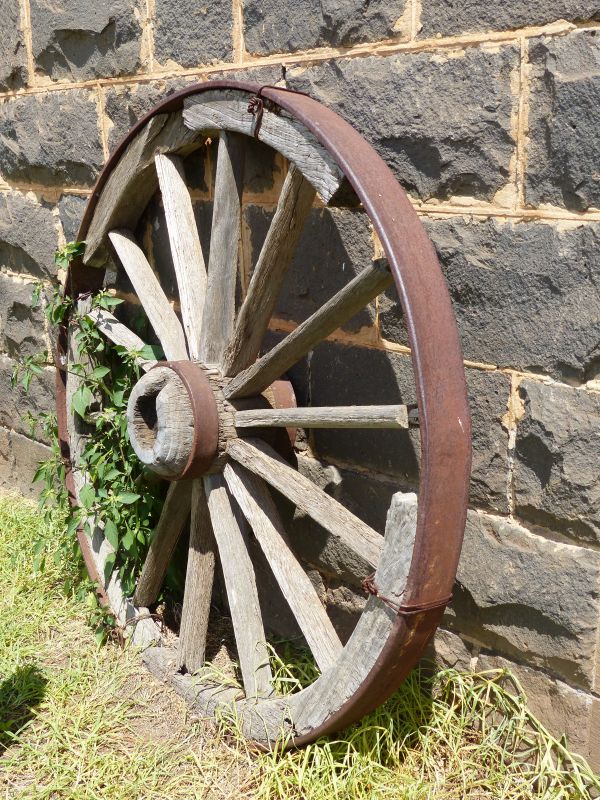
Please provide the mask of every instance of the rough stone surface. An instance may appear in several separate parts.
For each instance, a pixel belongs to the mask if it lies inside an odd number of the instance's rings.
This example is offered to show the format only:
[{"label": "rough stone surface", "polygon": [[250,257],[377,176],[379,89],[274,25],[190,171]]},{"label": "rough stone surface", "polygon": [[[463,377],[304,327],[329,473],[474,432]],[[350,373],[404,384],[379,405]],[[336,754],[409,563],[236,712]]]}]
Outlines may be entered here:
[{"label": "rough stone surface", "polygon": [[266,54],[276,52],[287,52],[321,46],[348,46],[361,42],[402,37],[410,33],[410,18],[402,17],[408,4],[405,0],[338,0],[324,2],[313,0],[297,0],[290,14],[290,8],[276,0],[243,0],[245,47],[252,54]]},{"label": "rough stone surface", "polygon": [[8,490],[16,490],[26,496],[35,497],[40,491],[39,486],[31,483],[39,462],[49,457],[50,453],[50,448],[13,431],[0,427],[0,488]]},{"label": "rough stone surface", "polygon": [[19,273],[27,273],[36,277],[51,277],[54,273],[53,255],[58,245],[58,236],[52,211],[48,207],[37,202],[29,197],[17,192],[0,193],[0,268]]},{"label": "rough stone surface", "polygon": [[34,439],[42,439],[41,433],[38,428],[32,432],[31,427],[27,420],[27,415],[31,414],[35,416],[55,409],[55,374],[53,369],[46,369],[42,376],[32,378],[28,393],[19,383],[14,389],[11,385],[11,377],[15,361],[1,354],[0,359],[0,425],[14,430]]},{"label": "rough stone surface", "polygon": [[[588,733],[593,712],[593,696],[576,689],[539,671],[507,659],[462,639],[458,635],[443,629],[438,629],[426,655],[442,667],[449,667],[461,670],[483,671],[491,669],[505,669],[510,671],[520,683],[527,697],[528,706],[532,713],[542,720],[551,733],[558,738],[565,734],[570,748],[585,757],[589,756]],[[516,687],[507,682],[504,687],[517,693]]]},{"label": "rough stone surface", "polygon": [[32,29],[32,47],[36,71],[57,80],[86,80],[135,73],[140,65],[141,21],[144,6],[140,0],[105,0],[99,3],[91,3],[80,0],[57,4],[49,0],[30,0],[30,9]]},{"label": "rough stone surface", "polygon": [[327,585],[326,592],[326,602],[329,615],[342,642],[346,643],[353,631],[366,603],[367,598],[365,592],[347,586],[335,580],[330,580]]},{"label": "rough stone surface", "polygon": [[43,313],[40,307],[31,309],[32,284],[24,284],[0,273],[0,348],[11,357],[17,359],[43,351],[46,347],[44,336],[44,320]]},{"label": "rough stone surface", "polygon": [[422,5],[420,19],[421,27],[420,38],[432,38],[437,36],[455,35],[466,32],[515,29],[535,25],[543,25],[562,19],[570,21],[586,21],[600,18],[600,3],[596,0],[546,0],[538,3],[525,0],[505,0],[499,3],[491,3],[487,0],[426,0]]},{"label": "rough stone surface", "polygon": [[76,195],[63,194],[59,200],[58,205],[59,214],[65,238],[67,242],[76,240],[78,231],[88,198]]},{"label": "rough stone surface", "polygon": [[137,120],[143,116],[162,100],[190,83],[190,79],[179,77],[173,79],[128,85],[114,86],[107,89],[105,95],[105,112],[107,120],[109,150],[112,151]]},{"label": "rough stone surface", "polygon": [[510,379],[505,374],[471,370],[467,370],[467,382],[473,426],[473,445],[470,498],[475,505],[488,507],[501,512],[508,512],[508,505],[506,481],[508,459],[508,434],[503,421],[507,411],[510,387]]},{"label": "rough stone surface", "polygon": [[591,688],[594,681],[599,604],[600,554],[581,547],[549,540],[505,519],[469,510],[465,536],[452,603],[444,618],[448,625],[491,649],[561,677],[576,687]]},{"label": "rough stone surface", "polygon": [[490,199],[507,181],[514,142],[511,133],[511,116],[514,101],[510,89],[511,73],[518,64],[518,52],[512,45],[495,52],[470,48],[458,57],[432,56],[426,53],[396,55],[385,58],[370,57],[323,64],[289,73],[290,86],[309,93],[331,107],[349,121],[375,148],[393,170],[406,189],[422,198],[464,195]]},{"label": "rough stone surface", "polygon": [[597,154],[597,132],[600,125],[600,37],[597,30],[572,33],[567,36],[554,39],[541,38],[531,46],[530,60],[532,64],[526,197],[528,204],[548,203],[579,211],[592,207],[600,208],[600,177]]},{"label": "rough stone surface", "polygon": [[[289,269],[274,313],[276,317],[300,323],[314,312],[367,266],[371,263],[373,251],[368,217],[361,211],[321,208],[312,210],[306,222]],[[250,236],[250,249],[249,258],[252,269],[256,263],[273,214],[259,206],[248,206],[245,211],[245,218]],[[375,315],[375,304],[371,303],[369,307],[358,313],[342,327],[346,330],[355,332],[373,326]]]},{"label": "rough stone surface", "polygon": [[[600,304],[598,248],[600,244],[600,224],[590,224],[562,230],[552,225],[533,223],[468,222],[462,219],[426,221],[426,227],[437,249],[450,289],[465,357],[476,361],[547,374],[569,382],[579,382],[596,376],[600,366],[600,346],[598,342],[598,308]],[[405,344],[406,330],[396,307],[382,309],[380,323],[383,337]]]},{"label": "rough stone surface", "polygon": [[163,65],[173,62],[184,67],[191,67],[216,61],[231,61],[233,49],[232,40],[232,5],[230,0],[216,0],[198,3],[191,0],[155,0],[155,57]]},{"label": "rough stone surface", "polygon": [[[378,404],[415,403],[414,382],[411,362],[407,356],[370,349],[323,343],[316,348],[309,361],[310,395],[312,405]],[[473,419],[473,464],[471,488],[471,502],[501,511],[507,511],[506,486],[508,436],[502,425],[509,394],[509,380],[504,374],[468,370],[468,383]],[[314,430],[312,436],[315,450],[325,461],[329,458],[344,465],[357,464],[363,469],[396,476],[402,489],[409,489],[418,483],[420,448],[418,431],[412,430],[363,431],[359,430],[343,431]]]},{"label": "rough stone surface", "polygon": [[19,0],[0,0],[0,91],[15,90],[24,86],[27,81],[27,62],[24,38],[20,25],[20,7]]},{"label": "rough stone surface", "polygon": [[518,423],[515,453],[514,492],[517,515],[530,522],[563,532],[570,537],[584,541],[600,543],[600,394],[556,386],[548,386],[524,380],[518,389],[524,405],[524,418]]},{"label": "rough stone surface", "polygon": [[54,91],[44,94],[26,95],[6,100],[0,104],[0,172],[5,180],[11,183],[69,186],[92,184],[96,178],[103,161],[95,94],[83,89]]}]

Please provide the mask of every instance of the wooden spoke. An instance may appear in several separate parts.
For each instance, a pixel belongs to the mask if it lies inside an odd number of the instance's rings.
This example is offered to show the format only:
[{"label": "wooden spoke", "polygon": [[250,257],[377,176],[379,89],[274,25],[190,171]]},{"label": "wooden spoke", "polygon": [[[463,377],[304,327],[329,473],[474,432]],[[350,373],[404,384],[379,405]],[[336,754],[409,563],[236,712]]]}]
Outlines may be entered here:
[{"label": "wooden spoke", "polygon": [[201,323],[207,283],[206,270],[191,199],[186,185],[182,158],[174,155],[156,154],[155,164],[165,212],[173,262],[176,274],[184,328],[191,358],[195,359],[199,357]]},{"label": "wooden spoke", "polygon": [[237,462],[265,480],[334,536],[338,538],[364,559],[373,569],[377,566],[382,546],[382,537],[333,498],[317,487],[309,480],[291,467],[268,445],[260,440],[250,439],[231,439],[228,444],[227,452]]},{"label": "wooden spoke", "polygon": [[235,424],[236,428],[253,427],[293,427],[316,428],[369,428],[373,429],[390,428],[408,428],[409,420],[409,411],[407,405],[387,405],[383,406],[354,406],[289,408],[281,409],[255,409],[235,411]]},{"label": "wooden spoke", "polygon": [[189,481],[183,481],[170,483],[160,519],[155,529],[148,553],[134,595],[134,605],[139,606],[148,606],[155,602],[162,586],[170,560],[182,530],[189,516],[191,504],[191,486]]},{"label": "wooden spoke", "polygon": [[[319,193],[324,202],[328,203],[344,183],[344,175],[330,153],[304,125],[280,108],[276,113],[265,107],[257,138],[285,156],[289,161],[295,163]],[[207,91],[184,100],[184,120],[188,127],[199,132],[220,131],[224,130],[235,131],[246,136],[255,136],[257,118],[248,112],[248,93],[237,90],[224,91]]]},{"label": "wooden spoke", "polygon": [[240,309],[232,339],[224,356],[223,371],[225,375],[234,375],[251,364],[258,354],[279,294],[284,278],[315,196],[315,191],[295,165],[291,165],[282,189],[276,210],[252,276],[246,297]]},{"label": "wooden spoke", "polygon": [[220,364],[224,350],[232,335],[235,315],[235,299],[241,229],[241,198],[243,186],[243,172],[245,156],[245,140],[238,134],[223,132],[219,139],[213,216],[206,297],[202,322],[200,356],[205,363]]},{"label": "wooden spoke", "polygon": [[135,290],[168,360],[182,360],[188,357],[184,333],[178,318],[165,295],[155,274],[131,232],[126,230],[114,230],[109,233],[109,237]]},{"label": "wooden spoke", "polygon": [[265,695],[271,692],[271,673],[253,565],[248,552],[243,518],[234,509],[222,475],[208,475],[204,480],[211,520],[220,556],[233,625],[244,686],[247,696]]},{"label": "wooden spoke", "polygon": [[295,718],[298,724],[309,728],[330,716],[352,693],[356,692],[376,663],[393,626],[397,625],[398,615],[380,598],[384,597],[397,604],[402,602],[413,555],[417,524],[417,498],[415,494],[396,493],[393,498],[388,514],[382,555],[373,580],[379,590],[381,597],[370,596],[367,602],[368,613],[363,613],[336,665],[336,670],[310,686],[305,692],[294,696]]},{"label": "wooden spoke", "polygon": [[190,151],[197,148],[205,139],[198,131],[191,130],[184,124],[182,112],[178,111],[171,114],[157,114],[148,123],[128,145],[102,189],[94,214],[85,238],[86,243],[84,263],[101,267],[105,262],[108,255],[106,247],[106,235],[110,230],[122,228],[134,230],[140,217],[157,188],[157,175],[153,165],[155,152]]},{"label": "wooden spoke", "polygon": [[215,566],[215,541],[202,479],[193,480],[191,507],[190,540],[178,652],[178,666],[192,673],[201,668],[205,661],[206,637],[208,625]]},{"label": "wooden spoke", "polygon": [[[98,329],[109,339],[115,344],[125,347],[130,352],[139,353],[146,346],[145,342],[126,326],[118,321],[111,313],[102,309],[96,308],[90,311],[87,315],[95,324]],[[152,368],[157,362],[156,360],[149,360],[137,355],[136,362],[146,371]]]},{"label": "wooden spoke", "polygon": [[228,399],[258,394],[268,386],[308,352],[319,342],[339,327],[390,285],[392,281],[392,277],[386,264],[375,262],[366,268],[332,298],[254,364],[237,375],[223,392]]},{"label": "wooden spoke", "polygon": [[227,464],[223,473],[228,486],[253,530],[285,598],[322,672],[333,665],[342,649],[341,643],[312,583],[295,557],[271,496],[264,482],[237,464]]}]

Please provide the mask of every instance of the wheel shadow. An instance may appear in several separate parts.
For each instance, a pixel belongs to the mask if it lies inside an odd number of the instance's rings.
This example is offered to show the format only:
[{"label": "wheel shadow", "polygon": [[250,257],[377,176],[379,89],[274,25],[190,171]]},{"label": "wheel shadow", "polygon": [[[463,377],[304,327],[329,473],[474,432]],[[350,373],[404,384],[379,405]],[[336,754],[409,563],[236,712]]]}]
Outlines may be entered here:
[{"label": "wheel shadow", "polygon": [[33,663],[16,668],[12,674],[0,683],[0,754],[11,745],[15,737],[35,715],[35,710],[43,700],[46,692],[47,680],[38,666]]}]

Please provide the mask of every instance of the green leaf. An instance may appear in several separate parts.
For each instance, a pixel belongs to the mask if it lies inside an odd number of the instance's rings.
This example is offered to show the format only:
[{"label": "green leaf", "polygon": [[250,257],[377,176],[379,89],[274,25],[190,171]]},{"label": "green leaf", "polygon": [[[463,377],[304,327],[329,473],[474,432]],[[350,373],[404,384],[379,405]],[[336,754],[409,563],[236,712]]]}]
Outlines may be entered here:
[{"label": "green leaf", "polygon": [[110,310],[124,302],[123,299],[104,294],[98,298],[98,305],[102,308],[106,310]]},{"label": "green leaf", "polygon": [[164,359],[164,353],[161,347],[157,345],[153,345],[147,344],[140,350],[140,354],[142,358],[149,360],[159,360]]},{"label": "green leaf", "polygon": [[121,476],[121,472],[117,468],[113,467],[106,473],[103,480],[107,483],[113,481]]},{"label": "green leaf", "polygon": [[104,576],[105,584],[108,584],[113,571],[116,559],[115,553],[110,553],[106,558],[104,570]]},{"label": "green leaf", "polygon": [[140,499],[141,495],[135,493],[129,492],[122,492],[117,494],[116,498],[117,502],[127,505],[131,504]]},{"label": "green leaf", "polygon": [[117,527],[113,521],[109,519],[106,522],[104,532],[106,538],[115,551],[119,546],[119,539]]},{"label": "green leaf", "polygon": [[90,405],[93,399],[93,394],[89,387],[82,385],[74,392],[72,399],[72,406],[74,410],[81,418],[85,419],[86,412]]},{"label": "green leaf", "polygon": [[91,509],[92,506],[95,500],[95,491],[93,487],[89,484],[85,484],[81,489],[79,493],[79,497],[81,505],[87,510]]},{"label": "green leaf", "polygon": [[122,541],[123,548],[127,551],[130,551],[134,544],[134,537],[131,531],[127,531]]},{"label": "green leaf", "polygon": [[89,375],[89,378],[94,379],[100,379],[104,377],[110,373],[110,368],[105,366],[96,366]]}]

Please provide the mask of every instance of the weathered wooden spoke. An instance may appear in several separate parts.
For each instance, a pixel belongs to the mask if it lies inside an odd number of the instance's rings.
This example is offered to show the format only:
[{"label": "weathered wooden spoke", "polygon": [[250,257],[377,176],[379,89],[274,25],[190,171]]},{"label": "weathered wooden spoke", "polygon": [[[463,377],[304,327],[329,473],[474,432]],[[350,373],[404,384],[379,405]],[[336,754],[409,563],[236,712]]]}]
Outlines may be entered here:
[{"label": "weathered wooden spoke", "polygon": [[247,295],[239,312],[234,332],[224,357],[223,370],[224,375],[234,375],[251,364],[256,358],[269,324],[284,278],[315,196],[315,190],[306,180],[299,169],[292,165],[285,180],[277,208],[252,275]]},{"label": "weathered wooden spoke", "polygon": [[205,661],[206,649],[206,639],[208,626],[215,566],[216,548],[204,486],[201,479],[197,479],[193,482],[191,506],[190,539],[184,597],[180,630],[178,656],[179,667],[193,673],[202,667]]},{"label": "weathered wooden spoke", "polygon": [[170,484],[160,519],[155,529],[148,553],[134,595],[134,604],[141,606],[149,606],[155,602],[162,587],[171,557],[190,513],[191,503],[191,486],[189,482],[175,482]]},{"label": "weathered wooden spoke", "polygon": [[174,267],[176,273],[182,317],[187,340],[190,358],[199,358],[200,336],[203,308],[206,295],[206,269],[190,196],[186,185],[182,159],[175,155],[158,154],[155,158],[156,169],[164,207]]},{"label": "weathered wooden spoke", "polygon": [[340,640],[320,601],[310,580],[293,554],[286,534],[273,501],[264,483],[254,475],[244,470],[238,465],[226,465],[224,475],[228,486],[253,530],[285,598],[296,619],[317,662],[322,671],[332,666],[342,649]]},{"label": "weathered wooden spoke", "polygon": [[222,133],[219,139],[210,251],[207,290],[202,322],[200,356],[205,363],[220,364],[224,350],[233,332],[235,313],[235,299],[241,229],[241,200],[245,154],[245,139],[234,133]]},{"label": "weathered wooden spoke", "polygon": [[[387,406],[356,406],[310,407],[278,409],[255,409],[239,410],[235,412],[235,428],[276,427],[337,428],[365,428],[380,429],[409,428],[409,408],[405,405],[389,405]],[[417,417],[413,414],[410,421],[418,421]]]},{"label": "weathered wooden spoke", "polygon": [[353,316],[391,284],[392,278],[386,265],[376,262],[364,270],[345,287],[254,364],[241,372],[231,381],[225,390],[225,395],[229,398],[243,397],[257,394],[262,391],[304,356],[317,344]]},{"label": "weathered wooden spoke", "polygon": [[[453,584],[461,544],[469,482],[470,424],[460,346],[449,299],[433,248],[403,190],[371,147],[344,121],[307,96],[274,88],[217,81],[172,96],[139,124],[109,160],[90,199],[77,239],[88,242],[82,263],[72,263],[67,280],[77,298],[74,319],[67,319],[59,337],[58,422],[69,491],[77,499],[91,479],[82,454],[95,435],[95,425],[73,412],[73,398],[97,360],[79,351],[78,317],[85,314],[131,366],[135,382],[127,400],[126,435],[145,471],[136,482],[138,493],[167,492],[131,599],[120,580],[121,554],[104,534],[103,515],[86,519],[93,534],[77,533],[87,567],[119,623],[139,644],[160,643],[143,652],[147,665],[184,695],[199,715],[235,714],[245,735],[267,746],[281,739],[301,744],[350,724],[391,695],[418,659],[441,616]],[[387,404],[385,395],[364,406],[371,389],[352,405],[299,407],[285,372],[307,355],[310,375],[304,397],[316,397],[323,371],[311,369],[311,351],[394,283],[400,299],[414,373],[415,405]],[[335,214],[367,216],[384,251],[303,322],[262,355],[281,289],[316,196],[318,205],[335,206]],[[384,535],[362,520],[383,519],[382,509],[356,508],[355,482],[369,479],[373,462],[334,465],[319,461],[321,440],[310,429],[348,429],[361,429],[361,449],[370,429],[406,430],[411,424],[420,438],[419,493],[394,493]],[[244,194],[245,153],[250,137],[263,144],[249,147],[253,174],[267,146],[283,157],[285,179],[243,300],[238,298],[247,281],[238,278],[242,237],[255,237],[256,180],[252,179],[252,195]],[[308,687],[282,695],[272,673],[268,642],[292,630],[310,650],[321,673]],[[92,308],[94,291],[109,283],[115,254],[138,297],[126,295],[123,319],[134,319],[140,304],[166,356],[156,362],[141,338],[106,309]],[[188,189],[184,159],[193,152],[204,157],[208,138],[218,142],[213,198]],[[370,595],[351,632],[331,610],[338,592],[360,592],[359,586]],[[163,233],[171,250],[179,298],[177,312],[150,263],[161,258]],[[206,266],[193,209],[213,200],[213,213]],[[239,662],[243,689],[217,677],[223,657]],[[370,376],[368,368],[337,395],[349,404]],[[157,608],[174,620],[182,600],[180,628],[165,633],[155,622]],[[190,524],[187,565],[178,542]],[[406,436],[390,435],[386,447],[406,441]],[[185,582],[181,595],[172,600],[173,585]],[[152,242],[139,226],[152,224]],[[354,350],[338,343],[339,358]],[[160,196],[167,228],[161,228]],[[222,636],[232,629],[235,643]]]},{"label": "weathered wooden spoke", "polygon": [[[126,326],[120,322],[109,312],[99,308],[95,308],[90,310],[87,316],[95,323],[97,328],[110,340],[115,344],[123,347],[130,353],[140,354],[146,345],[145,342]],[[140,355],[136,355],[136,361],[146,371],[152,368],[157,362],[154,360],[144,358]]]},{"label": "weathered wooden spoke", "polygon": [[210,513],[220,556],[235,635],[242,676],[246,693],[249,697],[271,693],[271,673],[253,564],[248,549],[243,519],[233,506],[222,476],[208,476],[204,479]]},{"label": "weathered wooden spoke", "polygon": [[262,478],[332,534],[338,538],[358,554],[373,569],[377,566],[382,546],[382,537],[343,506],[291,467],[267,444],[259,440],[249,439],[234,439],[229,443],[228,450],[229,455],[249,470]]},{"label": "weathered wooden spoke", "polygon": [[142,305],[168,359],[187,359],[187,350],[183,329],[144,253],[131,232],[124,230],[114,230],[107,234],[140,300]]}]

